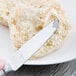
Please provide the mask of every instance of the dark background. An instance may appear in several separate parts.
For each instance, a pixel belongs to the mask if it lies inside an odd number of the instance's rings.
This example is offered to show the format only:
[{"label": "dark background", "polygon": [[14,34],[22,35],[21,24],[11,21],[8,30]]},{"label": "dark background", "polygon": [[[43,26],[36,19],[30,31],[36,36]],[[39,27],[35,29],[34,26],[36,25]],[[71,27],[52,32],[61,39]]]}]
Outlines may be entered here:
[{"label": "dark background", "polygon": [[76,76],[76,60],[73,60],[65,63],[52,65],[38,66],[24,65],[19,69],[17,71],[13,72],[13,71],[6,74],[6,76]]}]

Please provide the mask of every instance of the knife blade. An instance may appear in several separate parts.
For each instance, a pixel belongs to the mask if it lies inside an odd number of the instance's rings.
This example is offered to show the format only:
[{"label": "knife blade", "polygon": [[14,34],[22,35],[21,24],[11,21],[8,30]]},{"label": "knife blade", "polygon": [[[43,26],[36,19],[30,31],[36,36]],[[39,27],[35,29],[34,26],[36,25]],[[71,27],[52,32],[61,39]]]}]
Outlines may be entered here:
[{"label": "knife blade", "polygon": [[56,31],[59,26],[59,21],[60,20],[56,19],[50,23],[38,33],[31,39],[24,44],[15,54],[13,54],[15,55],[8,59],[8,60],[3,70],[6,72],[13,70],[15,71],[16,70],[20,68],[24,63],[25,62],[34,54],[43,46],[45,42],[47,42],[48,39],[51,38],[51,37],[55,31]]}]

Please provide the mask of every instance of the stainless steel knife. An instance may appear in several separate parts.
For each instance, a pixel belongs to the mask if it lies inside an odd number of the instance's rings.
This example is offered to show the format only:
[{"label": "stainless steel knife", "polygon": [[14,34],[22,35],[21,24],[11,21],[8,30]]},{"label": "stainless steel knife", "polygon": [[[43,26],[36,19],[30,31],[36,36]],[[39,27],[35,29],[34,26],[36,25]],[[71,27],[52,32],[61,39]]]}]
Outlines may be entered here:
[{"label": "stainless steel knife", "polygon": [[38,33],[30,40],[26,42],[28,43],[26,43],[15,53],[13,57],[9,58],[3,70],[6,72],[13,70],[15,71],[16,70],[20,68],[30,57],[40,49],[40,47],[42,47],[45,42],[47,42],[48,39],[51,38],[51,37],[55,31],[56,31],[59,26],[59,21],[60,20],[56,19],[50,23]]}]

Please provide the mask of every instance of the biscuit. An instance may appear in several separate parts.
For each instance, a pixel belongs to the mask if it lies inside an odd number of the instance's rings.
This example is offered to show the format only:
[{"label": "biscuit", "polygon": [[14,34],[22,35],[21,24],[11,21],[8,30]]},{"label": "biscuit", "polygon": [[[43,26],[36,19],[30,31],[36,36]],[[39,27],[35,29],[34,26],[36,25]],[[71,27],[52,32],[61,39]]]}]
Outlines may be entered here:
[{"label": "biscuit", "polygon": [[25,43],[29,40],[34,36],[41,30],[46,26],[52,21],[56,18],[60,19],[59,20],[59,28],[57,30],[47,42],[29,59],[36,59],[46,55],[58,49],[63,45],[64,41],[66,38],[69,32],[69,30],[70,26],[67,18],[65,14],[63,9],[60,4],[57,0],[30,0],[30,1],[28,0],[23,1],[26,3],[21,3],[17,4],[15,8],[13,8],[10,12],[9,20],[8,20],[10,32],[11,37],[13,41],[14,46],[18,49]]}]

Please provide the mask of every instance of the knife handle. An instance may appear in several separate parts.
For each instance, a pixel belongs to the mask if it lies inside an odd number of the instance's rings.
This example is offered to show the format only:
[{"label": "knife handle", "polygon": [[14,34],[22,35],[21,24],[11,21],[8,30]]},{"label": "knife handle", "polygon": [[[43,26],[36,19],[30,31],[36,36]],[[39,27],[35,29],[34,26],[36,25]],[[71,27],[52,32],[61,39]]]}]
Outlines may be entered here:
[{"label": "knife handle", "polygon": [[3,71],[5,70],[1,70],[0,72],[0,76],[5,76],[7,74]]},{"label": "knife handle", "polygon": [[3,70],[4,73],[6,73],[10,71],[12,71],[12,69],[10,65],[7,63],[9,62],[7,62]]},{"label": "knife handle", "polygon": [[9,66],[0,71],[0,76],[6,76],[6,74],[10,71],[12,71],[10,67]]}]

